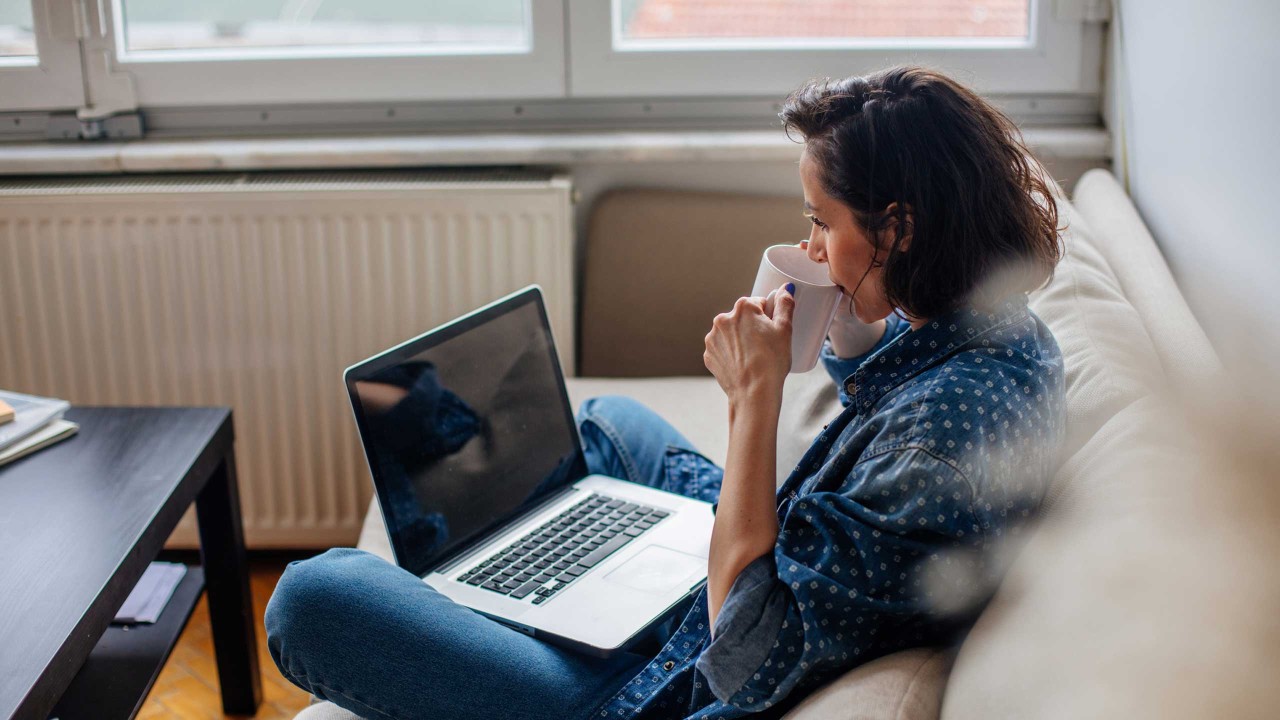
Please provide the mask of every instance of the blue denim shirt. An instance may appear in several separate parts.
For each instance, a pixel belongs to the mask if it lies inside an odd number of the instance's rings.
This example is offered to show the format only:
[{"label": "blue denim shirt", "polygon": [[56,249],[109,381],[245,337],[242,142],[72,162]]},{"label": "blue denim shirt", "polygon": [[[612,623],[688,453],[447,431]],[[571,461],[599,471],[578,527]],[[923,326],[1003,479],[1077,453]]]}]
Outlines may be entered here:
[{"label": "blue denim shirt", "polygon": [[[822,431],[778,492],[779,535],[774,551],[750,563],[735,580],[720,611],[712,638],[704,587],[656,657],[595,714],[600,718],[737,718],[755,713],[778,717],[810,691],[855,666],[903,648],[945,642],[969,622],[990,593],[999,570],[993,557],[995,546],[1034,512],[1056,467],[1065,424],[1064,375],[1060,352],[1047,326],[1026,308],[1026,297],[1018,293],[990,313],[964,308],[912,330],[906,321],[891,315],[883,338],[864,356],[842,360],[824,348],[824,366],[839,385],[843,411]],[[682,463],[681,472],[720,472],[708,461]]]}]

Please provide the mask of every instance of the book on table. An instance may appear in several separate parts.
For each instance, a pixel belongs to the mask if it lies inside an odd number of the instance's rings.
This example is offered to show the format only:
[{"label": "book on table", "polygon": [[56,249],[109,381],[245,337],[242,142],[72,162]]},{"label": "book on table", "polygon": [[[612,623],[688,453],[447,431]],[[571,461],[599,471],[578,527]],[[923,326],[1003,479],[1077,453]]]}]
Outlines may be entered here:
[{"label": "book on table", "polygon": [[0,402],[13,410],[13,420],[0,425],[0,466],[68,437],[76,432],[78,425],[62,418],[70,406],[67,401],[0,390]]}]

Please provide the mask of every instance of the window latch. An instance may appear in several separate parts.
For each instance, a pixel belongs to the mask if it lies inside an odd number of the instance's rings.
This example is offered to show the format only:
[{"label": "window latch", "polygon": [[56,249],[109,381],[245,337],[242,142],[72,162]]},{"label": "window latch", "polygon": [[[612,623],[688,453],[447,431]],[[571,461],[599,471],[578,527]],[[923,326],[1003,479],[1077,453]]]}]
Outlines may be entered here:
[{"label": "window latch", "polygon": [[139,139],[143,137],[143,123],[141,115],[135,112],[118,114],[100,118],[82,119],[74,113],[51,113],[46,126],[46,140],[110,140]]}]

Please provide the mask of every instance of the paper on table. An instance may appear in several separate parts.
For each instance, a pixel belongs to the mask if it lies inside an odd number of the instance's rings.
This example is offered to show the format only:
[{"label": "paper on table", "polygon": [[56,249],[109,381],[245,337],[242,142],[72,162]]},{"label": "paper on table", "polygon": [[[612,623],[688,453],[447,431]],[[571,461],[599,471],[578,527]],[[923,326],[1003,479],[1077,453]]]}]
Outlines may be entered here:
[{"label": "paper on table", "polygon": [[15,412],[15,421],[0,426],[0,450],[8,449],[53,420],[61,419],[70,406],[66,401],[0,390],[0,399],[13,408]]},{"label": "paper on table", "polygon": [[0,467],[73,435],[79,430],[79,424],[69,421],[60,419],[53,421],[17,442],[0,451]]},{"label": "paper on table", "polygon": [[115,616],[114,622],[122,624],[155,623],[186,572],[186,566],[179,563],[152,562],[137,583]]}]

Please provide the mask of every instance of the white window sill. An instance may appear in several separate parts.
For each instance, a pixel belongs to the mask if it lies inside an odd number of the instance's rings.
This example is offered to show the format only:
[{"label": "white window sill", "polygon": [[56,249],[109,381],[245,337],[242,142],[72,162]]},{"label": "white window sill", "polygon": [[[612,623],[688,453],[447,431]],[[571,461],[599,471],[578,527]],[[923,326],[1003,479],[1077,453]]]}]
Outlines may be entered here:
[{"label": "white window sill", "polygon": [[[0,145],[0,175],[38,175],[271,170],[358,167],[517,165],[570,165],[587,163],[705,161],[729,162],[792,161],[799,157],[800,147],[779,130],[760,131],[652,131],[344,137],[243,139],[151,140],[124,142],[47,143]],[[1023,130],[1028,147],[1043,159],[1108,159],[1110,152],[1110,134],[1101,127],[1030,127]]]}]

